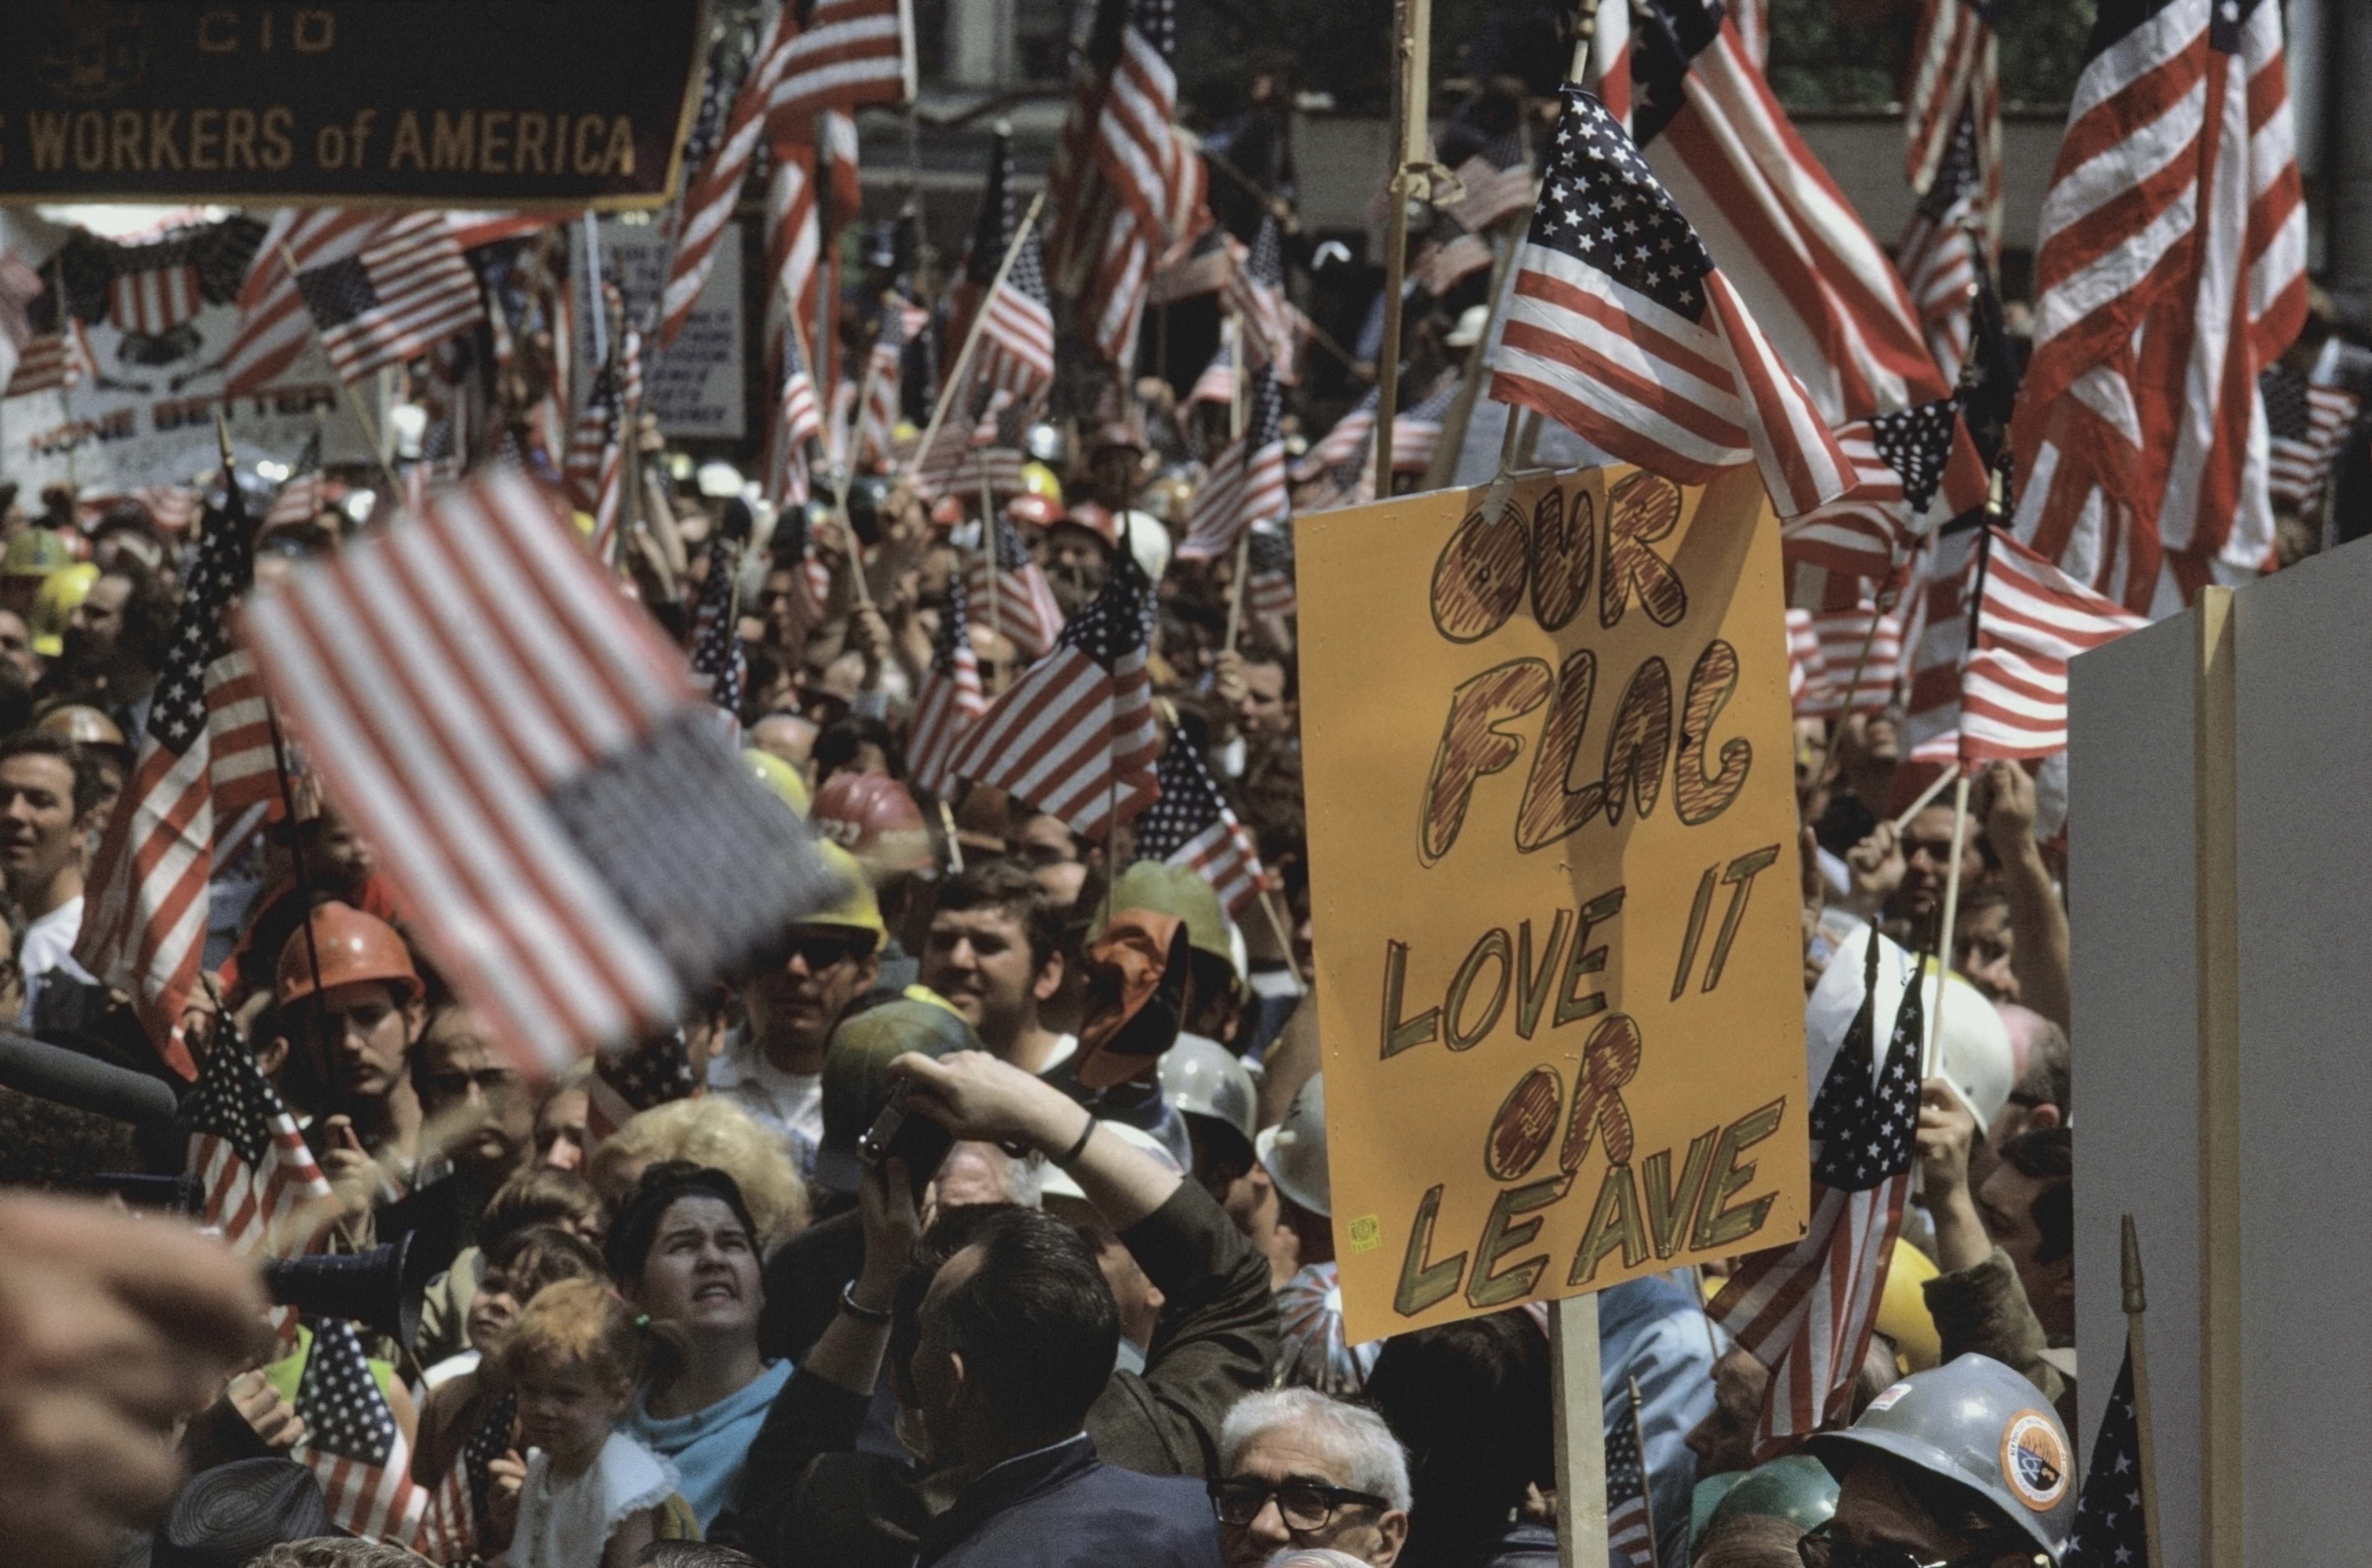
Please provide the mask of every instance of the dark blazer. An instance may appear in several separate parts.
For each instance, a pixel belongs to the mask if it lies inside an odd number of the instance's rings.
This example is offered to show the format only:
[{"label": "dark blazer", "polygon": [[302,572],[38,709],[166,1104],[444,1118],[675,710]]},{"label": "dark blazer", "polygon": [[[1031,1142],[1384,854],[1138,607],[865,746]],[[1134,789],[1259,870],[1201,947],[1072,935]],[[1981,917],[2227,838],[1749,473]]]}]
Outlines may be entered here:
[{"label": "dark blazer", "polygon": [[1147,1476],[1100,1462],[1092,1439],[1083,1434],[1063,1444],[1004,1462],[985,1471],[924,1530],[916,1568],[1221,1568],[1215,1512],[1203,1485],[1188,1479]]}]

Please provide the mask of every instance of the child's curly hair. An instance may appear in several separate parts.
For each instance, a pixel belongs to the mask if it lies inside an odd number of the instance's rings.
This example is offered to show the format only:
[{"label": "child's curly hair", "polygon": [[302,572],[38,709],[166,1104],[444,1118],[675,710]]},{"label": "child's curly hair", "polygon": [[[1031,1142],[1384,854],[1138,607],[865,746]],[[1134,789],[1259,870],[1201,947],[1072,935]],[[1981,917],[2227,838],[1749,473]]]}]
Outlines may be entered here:
[{"label": "child's curly hair", "polygon": [[498,1352],[502,1374],[515,1380],[524,1369],[584,1365],[610,1381],[632,1386],[639,1381],[646,1365],[646,1330],[632,1308],[605,1283],[591,1279],[564,1279],[544,1286],[527,1303]]}]

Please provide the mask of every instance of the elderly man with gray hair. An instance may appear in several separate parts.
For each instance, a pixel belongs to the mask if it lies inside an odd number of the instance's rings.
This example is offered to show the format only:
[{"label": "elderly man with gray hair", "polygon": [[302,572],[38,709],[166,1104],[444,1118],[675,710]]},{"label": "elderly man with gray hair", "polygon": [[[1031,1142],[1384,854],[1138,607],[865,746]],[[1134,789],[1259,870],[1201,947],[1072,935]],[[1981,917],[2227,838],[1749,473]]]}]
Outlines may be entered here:
[{"label": "elderly man with gray hair", "polygon": [[1302,1387],[1248,1395],[1231,1409],[1222,1427],[1219,1474],[1210,1483],[1228,1568],[1259,1568],[1282,1551],[1332,1551],[1372,1568],[1391,1568],[1408,1537],[1411,1488],[1406,1454],[1379,1415]]}]

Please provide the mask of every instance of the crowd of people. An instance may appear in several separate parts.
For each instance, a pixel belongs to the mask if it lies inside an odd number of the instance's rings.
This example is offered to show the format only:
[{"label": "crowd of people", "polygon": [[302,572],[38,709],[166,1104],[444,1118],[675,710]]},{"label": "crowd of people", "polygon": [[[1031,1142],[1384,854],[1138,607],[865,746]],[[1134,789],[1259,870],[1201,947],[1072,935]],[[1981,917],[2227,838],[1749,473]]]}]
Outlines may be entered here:
[{"label": "crowd of people", "polygon": [[[1230,908],[1195,870],[1099,842],[995,789],[926,790],[906,766],[914,712],[977,519],[884,477],[782,521],[738,626],[749,674],[737,714],[751,771],[807,820],[846,888],[637,1055],[667,1064],[660,1085],[591,1067],[536,1085],[435,969],[375,850],[318,790],[304,791],[215,881],[203,1050],[247,1051],[296,1121],[334,1196],[322,1246],[342,1254],[401,1243],[364,1343],[413,1484],[469,1499],[465,1526],[398,1542],[330,1539],[302,1403],[314,1318],[269,1333],[255,1272],[173,1220],[15,1191],[0,1211],[0,1548],[13,1562],[297,1563],[486,1561],[524,1568],[715,1564],[1290,1563],[1510,1568],[1555,1561],[1559,1485],[1546,1316],[1521,1308],[1367,1345],[1343,1343],[1314,1008],[1293,615],[1264,613],[1228,646],[1229,563],[1175,563],[1194,456],[1141,423],[1056,434],[1001,504],[1065,614],[1089,604],[1123,551],[1159,586],[1148,666],[1168,744],[1193,751],[1259,853],[1259,894]],[[1649,1538],[1635,1562],[1737,1564],[2055,1562],[2074,1504],[2064,1474],[2047,1504],[1981,1425],[2040,1419],[2069,1456],[2074,1382],[2067,926],[2029,773],[2001,764],[1980,776],[1956,884],[1948,804],[1891,822],[1910,784],[1894,714],[1797,724],[1807,1011],[1816,1041],[1857,1011],[1867,942],[1933,947],[1948,888],[1959,890],[1946,1028],[1916,1138],[1921,1185],[1846,1425],[1774,1458],[1754,1442],[1766,1371],[1705,1315],[1719,1269],[1621,1283],[1599,1299],[1605,1425],[1636,1432]],[[12,1021],[62,1049],[157,1076],[136,1021],[73,961],[87,867],[131,767],[173,619],[181,540],[122,504],[80,518],[68,499],[41,517],[12,511],[0,592],[0,857],[13,935]],[[11,1089],[0,1092],[0,1177],[56,1193],[132,1191],[126,1173],[180,1168],[149,1132]],[[693,478],[666,519],[687,563],[674,600],[645,580],[645,602],[680,635],[741,488]],[[964,629],[991,696],[1029,663],[1006,630],[976,613]],[[1154,1069],[1116,1083],[1087,1064],[1119,1023],[1156,1035]],[[262,573],[338,547],[337,513],[261,540]],[[1128,983],[1120,953],[1149,930],[1152,979]]]}]

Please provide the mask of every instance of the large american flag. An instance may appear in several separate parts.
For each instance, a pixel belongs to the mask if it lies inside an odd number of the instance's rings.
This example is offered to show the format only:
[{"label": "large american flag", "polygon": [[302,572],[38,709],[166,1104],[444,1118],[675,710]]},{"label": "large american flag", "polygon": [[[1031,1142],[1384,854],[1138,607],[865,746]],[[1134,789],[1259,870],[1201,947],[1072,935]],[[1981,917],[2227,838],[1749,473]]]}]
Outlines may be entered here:
[{"label": "large american flag", "polygon": [[1215,459],[1191,505],[1187,535],[1177,550],[1181,560],[1211,560],[1227,554],[1252,522],[1281,517],[1289,509],[1282,424],[1284,391],[1272,372],[1262,368],[1250,373],[1250,418],[1242,434]]},{"label": "large american flag", "polygon": [[1119,31],[1117,52],[1103,79],[1084,152],[1097,172],[1094,184],[1064,192],[1068,203],[1094,203],[1094,214],[1076,224],[1076,240],[1093,258],[1093,278],[1081,299],[1087,335],[1107,362],[1124,366],[1133,361],[1138,326],[1155,271],[1165,254],[1197,236],[1207,221],[1203,166],[1174,124],[1178,88],[1171,61],[1175,44],[1174,0],[1130,0],[1126,23]]},{"label": "large american flag", "polygon": [[2140,1422],[2134,1390],[2131,1326],[2123,1357],[2100,1420],[2070,1533],[2062,1556],[2062,1568],[2165,1568],[2149,1558],[2145,1491],[2156,1481],[2143,1468]]},{"label": "large american flag", "polygon": [[1160,745],[1146,665],[1154,587],[1128,551],[1118,552],[1099,598],[1064,626],[1053,650],[1025,671],[962,739],[949,768],[956,776],[996,787],[1098,841],[1107,840],[1113,824],[1136,817],[1158,796],[1155,765]]},{"label": "large american flag", "polygon": [[1599,6],[1596,10],[1585,72],[1585,84],[1598,96],[1609,114],[1629,134],[1632,130],[1632,77],[1629,5]]},{"label": "large american flag", "polygon": [[1945,373],[1957,377],[1970,352],[1973,295],[1979,275],[1977,226],[1980,188],[1975,181],[1973,121],[1965,117],[1928,192],[1917,201],[1897,248],[1896,261],[1932,354]]},{"label": "large american flag", "polygon": [[1950,389],[1924,342],[1911,302],[1894,268],[1787,117],[1718,0],[1636,0],[1633,37],[1634,134],[1679,209],[1688,215],[1721,274],[1786,366],[1800,379],[1831,425],[1942,398]]},{"label": "large american flag", "polygon": [[499,469],[432,497],[419,515],[296,575],[245,611],[240,634],[328,786],[373,843],[440,969],[536,1071],[558,1070],[587,1050],[670,1028],[689,997],[835,889],[785,807],[748,775],[660,629],[620,596],[552,498],[517,470]]},{"label": "large american flag", "polygon": [[296,1451],[319,1481],[331,1524],[365,1539],[388,1539],[409,1548],[418,1541],[431,1493],[411,1480],[410,1447],[386,1399],[378,1387],[353,1324],[343,1318],[319,1318],[312,1323],[312,1339],[294,1405],[307,1430]]},{"label": "large american flag", "polygon": [[2293,340],[2305,320],[2305,214],[2296,161],[2278,6],[2266,0],[2165,0],[2103,8],[2096,22],[2041,221],[2033,354],[2012,432],[2020,482],[2016,532],[2076,576],[2139,613],[2170,613],[2209,582],[2245,582],[2267,564],[2273,535],[2256,378]]},{"label": "large american flag", "polygon": [[671,344],[689,318],[714,266],[715,249],[725,236],[766,124],[769,97],[786,69],[798,31],[796,6],[785,6],[777,23],[748,65],[720,134],[686,188],[660,302],[655,340],[661,350]]},{"label": "large american flag", "polygon": [[1939,761],[2039,758],[2067,749],[2067,661],[2146,623],[2144,618],[2089,588],[2006,533],[1980,528],[1940,539],[1929,583],[1924,626],[1916,656],[1904,737],[1913,760]]},{"label": "large american flag", "polygon": [[[326,255],[310,262],[299,254],[294,280],[334,370],[349,383],[421,354],[436,343],[486,319],[483,293],[443,212],[423,212],[378,218],[351,254]],[[285,258],[273,253],[268,261],[285,267]]]},{"label": "large american flag", "polygon": [[969,633],[968,597],[960,575],[951,575],[933,645],[933,656],[920,684],[907,753],[910,772],[915,783],[935,796],[948,797],[957,783],[950,765],[961,738],[988,708],[977,658]]},{"label": "large american flag", "polygon": [[308,1216],[308,1208],[332,1200],[331,1191],[291,1115],[240,1040],[227,1038],[221,1047],[210,1052],[181,1112],[190,1139],[186,1167],[200,1190],[203,1224],[219,1229],[227,1246],[242,1255],[288,1256],[307,1250],[311,1229],[328,1208]]},{"label": "large american flag", "polygon": [[[1990,250],[1998,239],[2001,199],[2001,121],[1997,41],[1993,26],[2001,0],[1924,0],[1905,107],[1906,178],[1914,195],[1928,196],[1947,176],[1968,180],[1976,189],[1972,215]],[[1965,170],[1950,169],[1955,142],[1966,136],[1970,163]]]},{"label": "large american flag", "polygon": [[1203,759],[1182,734],[1174,731],[1156,767],[1159,796],[1137,820],[1134,843],[1135,859],[1167,862],[1192,870],[1211,884],[1224,906],[1233,914],[1257,900],[1265,880],[1254,839],[1227,803]]},{"label": "large american flag", "polygon": [[[704,686],[710,701],[728,717],[738,714],[747,677],[747,660],[738,633],[735,585],[741,556],[741,543],[736,539],[719,536],[709,546],[706,570],[691,624],[690,667],[696,685]],[[738,737],[738,721],[730,733]]]},{"label": "large american flag", "polygon": [[1032,403],[1042,398],[1052,386],[1054,376],[1054,329],[1044,273],[1041,242],[1034,227],[1021,235],[1014,261],[1002,283],[986,300],[975,363],[969,375],[973,385],[1009,391]]},{"label": "large american flag", "polygon": [[230,639],[226,618],[253,581],[250,528],[239,489],[232,485],[224,510],[210,513],[165,657],[131,778],[104,834],[88,878],[89,893],[74,956],[98,980],[132,996],[153,1042],[185,1078],[197,1069],[180,1036],[182,1010],[198,991],[208,919],[215,831],[278,796],[270,714],[250,657]]},{"label": "large american flag", "polygon": [[1948,517],[1957,517],[1984,503],[1987,476],[1973,447],[1963,436],[1957,398],[1855,422],[1835,432],[1857,475],[1855,486],[1838,500],[1790,521],[1782,529],[1783,554],[1789,562],[1814,564],[1882,583],[1888,581],[1930,526],[1928,512],[1939,492],[1945,495]]},{"label": "large american flag", "polygon": [[2278,362],[2262,374],[2259,386],[2266,414],[2269,437],[2269,492],[2273,502],[2309,518],[2318,515],[2331,469],[2361,407],[2357,394],[2341,387],[2311,383],[2306,376]]},{"label": "large american flag", "polygon": [[[1811,1105],[1812,1213],[1807,1233],[1794,1245],[1768,1249],[1742,1259],[1707,1313],[1770,1370],[1755,1439],[1758,1457],[1765,1457],[1825,1426],[1843,1424],[1853,1387],[1868,1347],[1910,1183],[1920,1094],[1920,1056],[1925,1028],[1920,970],[1910,958],[1872,933],[1867,936],[1864,1000]],[[1884,961],[1906,967],[1901,998],[1881,1058],[1875,1050],[1879,947]]]},{"label": "large american flag", "polygon": [[430,1498],[424,1522],[423,1550],[436,1563],[464,1564],[479,1560],[476,1534],[477,1521],[484,1516],[493,1481],[491,1464],[510,1450],[517,1416],[517,1393],[508,1391],[496,1400],[465,1442]]},{"label": "large american flag", "polygon": [[1041,567],[1031,557],[1014,522],[1001,512],[987,526],[996,568],[992,575],[984,550],[971,552],[966,559],[965,575],[971,603],[983,606],[983,619],[1012,642],[1018,656],[1036,660],[1054,648],[1064,617]]},{"label": "large american flag", "polygon": [[1808,394],[1785,365],[1628,137],[1591,94],[1567,85],[1539,205],[1518,258],[1502,339],[1491,356],[1493,398],[1539,410],[1611,455],[1685,483],[1703,484],[1722,470],[1754,460],[1782,517],[1794,517],[1837,497],[1855,483],[1855,470]]},{"label": "large american flag", "polygon": [[1628,1410],[1623,1418],[1606,1424],[1603,1441],[1608,1541],[1611,1561],[1634,1568],[1656,1568],[1656,1543],[1646,1472]]},{"label": "large american flag", "polygon": [[908,94],[907,66],[912,48],[902,30],[903,9],[897,0],[818,0],[805,27],[792,41],[786,67],[769,90],[769,122],[777,126],[826,110],[851,110],[863,105],[901,102]]},{"label": "large american flag", "polygon": [[249,265],[237,301],[240,314],[240,326],[226,356],[226,398],[250,394],[290,369],[314,337],[315,325],[288,263],[291,258],[298,270],[357,257],[388,220],[383,212],[326,208],[307,210],[283,209],[275,214]]}]

